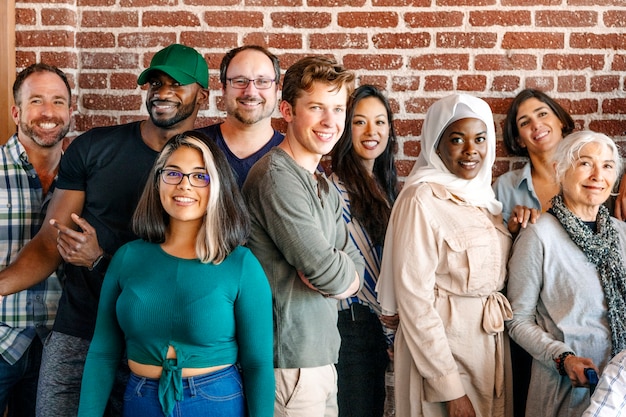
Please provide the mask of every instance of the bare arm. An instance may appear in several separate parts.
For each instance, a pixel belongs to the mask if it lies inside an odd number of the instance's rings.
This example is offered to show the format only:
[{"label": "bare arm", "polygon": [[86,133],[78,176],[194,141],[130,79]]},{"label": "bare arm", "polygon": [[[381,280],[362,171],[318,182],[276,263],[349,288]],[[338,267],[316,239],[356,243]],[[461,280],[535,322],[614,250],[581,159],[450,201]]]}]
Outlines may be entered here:
[{"label": "bare arm", "polygon": [[41,228],[34,238],[21,250],[17,258],[6,268],[0,272],[0,295],[7,295],[24,290],[46,279],[58,266],[63,261],[57,249],[57,229],[50,224],[49,220],[54,218],[60,223],[67,225],[72,225],[71,212],[82,213],[84,201],[84,192],[79,191],[56,189],[54,193]]},{"label": "bare arm", "polygon": [[58,236],[57,241],[57,248],[64,261],[73,265],[91,268],[96,260],[104,253],[98,242],[96,231],[87,221],[76,214],[72,213],[71,218],[75,225],[76,225],[82,230],[75,230],[59,222],[55,219],[51,219],[50,223],[54,226],[57,231]]}]

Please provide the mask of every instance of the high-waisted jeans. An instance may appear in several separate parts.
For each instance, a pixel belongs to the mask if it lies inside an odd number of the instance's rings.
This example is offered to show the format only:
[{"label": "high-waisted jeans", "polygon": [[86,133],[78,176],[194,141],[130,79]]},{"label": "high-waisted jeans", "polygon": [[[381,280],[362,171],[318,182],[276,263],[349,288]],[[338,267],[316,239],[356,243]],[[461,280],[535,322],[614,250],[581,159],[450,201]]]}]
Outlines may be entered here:
[{"label": "high-waisted jeans", "polygon": [[[194,417],[199,416],[214,417],[245,417],[245,404],[242,380],[240,374],[235,366],[229,367],[209,374],[192,377],[183,378],[183,400],[176,403],[173,412],[168,417]],[[123,417],[165,417],[158,399],[159,380],[131,374],[126,389],[124,397]]]}]

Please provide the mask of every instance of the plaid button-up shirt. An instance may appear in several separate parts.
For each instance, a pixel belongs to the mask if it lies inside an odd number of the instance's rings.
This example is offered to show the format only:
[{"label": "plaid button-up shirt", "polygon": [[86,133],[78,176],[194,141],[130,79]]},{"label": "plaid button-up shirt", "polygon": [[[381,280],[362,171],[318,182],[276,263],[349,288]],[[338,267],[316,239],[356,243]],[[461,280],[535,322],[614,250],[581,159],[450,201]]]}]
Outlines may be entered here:
[{"label": "plaid button-up shirt", "polygon": [[[45,216],[45,210],[55,183],[44,198],[41,183],[34,168],[28,159],[25,149],[17,139],[17,135],[13,135],[6,144],[0,147],[0,270],[4,268],[13,261],[20,250],[37,233]],[[61,286],[56,273],[46,280],[26,290],[5,297],[0,303],[0,354],[9,364],[13,364],[19,360],[30,345],[35,336],[45,337],[52,327],[61,293]]]}]

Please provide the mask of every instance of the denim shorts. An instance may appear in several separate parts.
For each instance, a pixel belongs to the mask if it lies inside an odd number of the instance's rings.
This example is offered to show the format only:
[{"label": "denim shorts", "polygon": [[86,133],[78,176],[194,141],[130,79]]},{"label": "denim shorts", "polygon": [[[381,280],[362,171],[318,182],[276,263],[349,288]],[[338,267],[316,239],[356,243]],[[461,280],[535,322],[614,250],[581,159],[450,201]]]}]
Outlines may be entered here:
[{"label": "denim shorts", "polygon": [[183,400],[178,402],[169,416],[165,416],[160,405],[158,395],[159,380],[143,377],[133,374],[129,378],[124,396],[123,417],[195,417],[199,416],[214,417],[245,417],[245,401],[243,391],[243,385],[240,373],[234,365],[211,373],[193,377],[183,378]]}]

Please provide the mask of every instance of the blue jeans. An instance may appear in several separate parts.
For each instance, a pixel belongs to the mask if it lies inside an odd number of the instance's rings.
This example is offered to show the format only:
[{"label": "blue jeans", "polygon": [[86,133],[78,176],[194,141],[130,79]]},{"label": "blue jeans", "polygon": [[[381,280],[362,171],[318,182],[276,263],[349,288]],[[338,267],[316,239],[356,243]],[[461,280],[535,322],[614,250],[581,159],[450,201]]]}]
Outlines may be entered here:
[{"label": "blue jeans", "polygon": [[7,405],[9,406],[9,412],[8,416],[15,417],[35,417],[35,403],[40,365],[42,352],[42,342],[36,334],[29,347],[23,355],[15,364],[11,365],[4,360],[0,358],[0,410],[4,410]]},{"label": "blue jeans", "polygon": [[[165,417],[245,417],[245,401],[243,391],[243,385],[241,377],[235,366],[229,367],[209,374],[193,377],[183,378],[183,400],[178,402],[170,415]],[[123,417],[164,417],[158,396],[159,380],[137,376],[131,373],[124,396]]]}]

